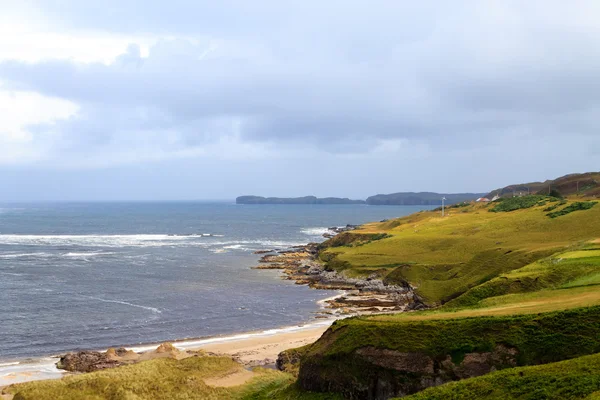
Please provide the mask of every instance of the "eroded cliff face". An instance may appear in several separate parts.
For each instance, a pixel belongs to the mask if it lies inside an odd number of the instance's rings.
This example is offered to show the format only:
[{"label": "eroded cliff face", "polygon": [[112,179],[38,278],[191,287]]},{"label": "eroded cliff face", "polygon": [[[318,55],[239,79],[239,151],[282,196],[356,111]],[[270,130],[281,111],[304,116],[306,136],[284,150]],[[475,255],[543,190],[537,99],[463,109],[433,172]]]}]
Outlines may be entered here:
[{"label": "eroded cliff face", "polygon": [[600,306],[538,314],[430,320],[408,320],[390,316],[362,317],[336,321],[317,342],[286,359],[288,364],[299,363],[298,382],[303,389],[310,391],[339,393],[349,399],[381,400],[409,395],[444,383],[484,375],[493,371],[512,367],[550,363],[600,352]]},{"label": "eroded cliff face", "polygon": [[[518,350],[498,344],[493,351],[467,353],[460,362],[453,361],[452,355],[448,354],[444,357],[433,357],[420,352],[407,352],[369,347],[360,348],[339,360],[346,366],[337,373],[330,363],[334,361],[315,358],[303,362],[299,371],[299,382],[302,388],[312,391],[334,392],[343,394],[346,398],[353,399],[385,400],[394,397],[401,397],[451,381],[480,376],[499,369],[517,365]],[[348,369],[354,373],[347,373]]]}]

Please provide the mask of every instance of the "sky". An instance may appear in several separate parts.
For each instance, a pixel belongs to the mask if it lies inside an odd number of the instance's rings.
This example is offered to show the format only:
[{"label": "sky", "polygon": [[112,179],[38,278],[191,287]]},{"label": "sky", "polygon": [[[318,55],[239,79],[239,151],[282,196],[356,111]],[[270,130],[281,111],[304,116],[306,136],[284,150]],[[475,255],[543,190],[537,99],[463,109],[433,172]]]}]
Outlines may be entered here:
[{"label": "sky", "polygon": [[0,0],[0,201],[139,200],[231,199],[243,194],[278,196],[318,195],[363,198],[373,194],[403,191],[484,192],[513,183],[544,180],[570,173],[600,170],[600,24],[600,2],[583,0],[424,1],[286,0],[155,1],[149,0]]}]

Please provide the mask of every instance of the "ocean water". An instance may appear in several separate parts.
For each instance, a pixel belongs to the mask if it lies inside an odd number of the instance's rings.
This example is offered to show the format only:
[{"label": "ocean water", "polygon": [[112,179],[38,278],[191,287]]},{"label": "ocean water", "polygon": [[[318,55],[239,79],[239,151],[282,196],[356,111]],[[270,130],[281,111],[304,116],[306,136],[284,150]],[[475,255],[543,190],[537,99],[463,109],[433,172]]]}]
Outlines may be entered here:
[{"label": "ocean water", "polygon": [[336,293],[314,290],[280,279],[279,271],[251,270],[260,256],[253,254],[255,250],[278,249],[320,240],[327,227],[361,223],[410,214],[424,208],[408,206],[325,205],[236,205],[231,203],[172,202],[168,203],[100,203],[8,204],[0,205],[0,361],[42,356],[82,349],[101,349],[113,346],[132,345],[268,329],[310,322],[319,308],[318,301]]}]

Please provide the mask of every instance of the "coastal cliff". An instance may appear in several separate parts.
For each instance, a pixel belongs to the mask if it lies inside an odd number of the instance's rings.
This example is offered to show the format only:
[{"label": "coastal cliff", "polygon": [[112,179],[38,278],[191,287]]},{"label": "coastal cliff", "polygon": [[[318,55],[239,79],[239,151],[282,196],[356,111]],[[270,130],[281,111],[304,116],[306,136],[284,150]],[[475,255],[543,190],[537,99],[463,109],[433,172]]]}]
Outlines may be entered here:
[{"label": "coastal cliff", "polygon": [[422,321],[411,319],[384,322],[359,318],[336,321],[320,340],[303,350],[298,375],[298,383],[304,390],[311,391],[340,393],[347,399],[385,400],[395,396],[402,397],[448,382],[480,376],[498,370],[519,366],[555,362],[600,352],[600,344],[597,340],[600,334],[600,306],[578,310],[532,315]]},{"label": "coastal cliff", "polygon": [[329,197],[325,198],[318,198],[314,196],[308,196],[292,198],[267,197],[247,195],[245,196],[240,196],[236,198],[236,204],[365,204],[365,200],[354,200],[346,198]]},{"label": "coastal cliff", "polygon": [[483,196],[485,193],[465,193],[449,194],[429,192],[398,192],[400,193],[386,194],[380,194],[373,196],[367,198],[366,203],[370,205],[442,205],[442,198],[446,199],[445,204],[449,205],[467,201],[471,201]]},{"label": "coastal cliff", "polygon": [[442,205],[442,198],[446,199],[445,204],[449,205],[474,200],[484,195],[484,193],[467,193],[449,194],[430,192],[400,192],[391,194],[380,194],[368,197],[366,200],[355,200],[347,198],[332,197],[320,198],[313,196],[309,196],[290,198],[256,196],[250,195],[240,196],[236,198],[236,204],[357,204],[380,205]]}]

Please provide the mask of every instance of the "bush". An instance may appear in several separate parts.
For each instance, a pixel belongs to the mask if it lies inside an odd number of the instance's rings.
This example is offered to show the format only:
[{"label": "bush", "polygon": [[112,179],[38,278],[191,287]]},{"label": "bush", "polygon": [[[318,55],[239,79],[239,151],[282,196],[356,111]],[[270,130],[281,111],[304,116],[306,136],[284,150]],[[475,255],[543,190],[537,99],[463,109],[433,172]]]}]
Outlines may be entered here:
[{"label": "bush", "polygon": [[552,189],[548,195],[548,196],[560,199],[564,198],[563,197],[560,192],[555,189]]},{"label": "bush", "polygon": [[570,205],[566,207],[561,210],[553,212],[547,214],[548,217],[552,218],[556,218],[570,213],[575,211],[586,210],[590,209],[595,206],[597,202],[575,202]]},{"label": "bush", "polygon": [[497,203],[490,211],[495,212],[508,212],[532,207],[536,205],[542,201],[547,200],[547,196],[535,195],[528,195],[530,196],[516,197],[506,199],[501,202]]}]

